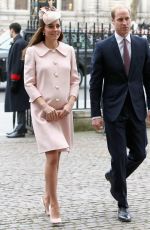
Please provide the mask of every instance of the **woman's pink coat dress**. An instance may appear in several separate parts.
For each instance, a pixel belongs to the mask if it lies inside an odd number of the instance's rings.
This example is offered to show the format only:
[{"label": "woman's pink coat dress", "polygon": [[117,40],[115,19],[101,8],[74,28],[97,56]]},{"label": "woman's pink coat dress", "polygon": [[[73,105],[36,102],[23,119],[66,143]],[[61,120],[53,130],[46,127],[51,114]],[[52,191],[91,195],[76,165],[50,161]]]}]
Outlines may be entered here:
[{"label": "woman's pink coat dress", "polygon": [[60,120],[56,121],[48,122],[44,119],[44,115],[40,107],[33,101],[41,96],[43,97],[48,104],[58,110],[63,108],[63,107],[68,101],[69,96],[73,95],[73,96],[77,97],[79,88],[79,80],[76,63],[75,54],[73,47],[59,41],[59,46],[55,50],[51,50],[45,46],[43,42],[41,42],[38,44],[27,48],[25,59],[24,76],[25,88],[30,98],[31,106],[31,114],[33,127],[38,148],[38,152],[46,152],[52,150],[68,150],[72,147],[73,135],[73,116],[72,112],[64,118]]}]

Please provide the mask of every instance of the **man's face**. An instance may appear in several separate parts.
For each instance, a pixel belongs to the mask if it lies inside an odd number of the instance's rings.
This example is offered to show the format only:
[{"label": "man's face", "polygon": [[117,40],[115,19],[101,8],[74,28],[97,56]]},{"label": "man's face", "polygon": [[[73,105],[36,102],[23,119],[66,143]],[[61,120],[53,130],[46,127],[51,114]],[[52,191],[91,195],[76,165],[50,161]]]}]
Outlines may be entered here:
[{"label": "man's face", "polygon": [[129,33],[131,25],[131,21],[130,14],[128,10],[129,9],[123,8],[119,8],[121,9],[116,9],[115,14],[115,16],[113,20],[112,21],[115,28],[115,30],[120,36],[124,37]]},{"label": "man's face", "polygon": [[10,29],[10,37],[13,38],[14,34],[14,30],[12,29]]}]

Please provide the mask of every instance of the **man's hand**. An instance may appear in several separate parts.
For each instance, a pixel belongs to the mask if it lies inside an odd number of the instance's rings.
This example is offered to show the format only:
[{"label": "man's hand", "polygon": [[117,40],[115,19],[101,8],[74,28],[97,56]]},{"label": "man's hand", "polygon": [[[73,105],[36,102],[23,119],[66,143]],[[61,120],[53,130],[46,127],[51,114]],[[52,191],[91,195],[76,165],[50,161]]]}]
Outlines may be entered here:
[{"label": "man's hand", "polygon": [[93,118],[92,121],[92,125],[96,131],[98,131],[104,128],[104,121],[102,117],[98,118]]},{"label": "man's hand", "polygon": [[148,110],[147,117],[147,121],[150,125],[150,110]]}]

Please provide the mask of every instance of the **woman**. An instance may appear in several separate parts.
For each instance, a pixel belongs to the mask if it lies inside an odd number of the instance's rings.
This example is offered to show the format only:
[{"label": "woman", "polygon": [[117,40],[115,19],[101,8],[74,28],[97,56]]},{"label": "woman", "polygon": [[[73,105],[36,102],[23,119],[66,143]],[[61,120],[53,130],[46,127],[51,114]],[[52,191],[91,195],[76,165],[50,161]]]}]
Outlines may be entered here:
[{"label": "woman", "polygon": [[57,196],[57,182],[58,170],[60,155],[62,151],[68,151],[72,145],[73,127],[73,122],[72,109],[77,97],[79,88],[79,78],[78,76],[74,48],[61,42],[63,37],[60,26],[60,12],[56,10],[45,10],[40,13],[40,26],[39,28],[31,40],[25,54],[25,66],[24,70],[25,80],[25,88],[30,97],[31,107],[31,114],[34,131],[39,153],[44,152],[46,156],[45,173],[45,194],[43,198],[43,202],[47,215],[50,215],[50,221],[53,223],[60,223],[61,221]]}]

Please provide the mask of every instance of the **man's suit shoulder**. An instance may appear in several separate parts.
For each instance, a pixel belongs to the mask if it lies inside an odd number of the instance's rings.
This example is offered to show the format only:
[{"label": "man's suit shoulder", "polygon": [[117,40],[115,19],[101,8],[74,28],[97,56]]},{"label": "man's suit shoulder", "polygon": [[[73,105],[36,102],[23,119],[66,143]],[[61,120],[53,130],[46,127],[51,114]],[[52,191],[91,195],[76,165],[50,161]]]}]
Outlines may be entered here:
[{"label": "man's suit shoulder", "polygon": [[[99,40],[97,43],[98,46],[106,46],[104,45],[109,46],[107,45],[112,43],[110,42],[115,42],[116,41],[115,36],[114,34],[112,35],[107,38],[103,40]],[[141,43],[145,43],[146,42],[147,44],[147,39],[142,37],[140,37],[136,35],[131,35],[131,39],[140,43],[143,42]]]},{"label": "man's suit shoulder", "polygon": [[15,45],[21,48],[25,48],[27,45],[27,40],[26,42],[24,38],[20,36],[15,42]]},{"label": "man's suit shoulder", "polygon": [[103,40],[99,40],[97,43],[97,47],[106,47],[104,46],[108,47],[110,43],[111,46],[111,42],[115,40],[115,36],[113,35],[112,35],[107,38]]},{"label": "man's suit shoulder", "polygon": [[142,42],[143,43],[147,43],[147,39],[139,36],[137,35],[131,35],[131,39],[133,40],[141,43]]}]

